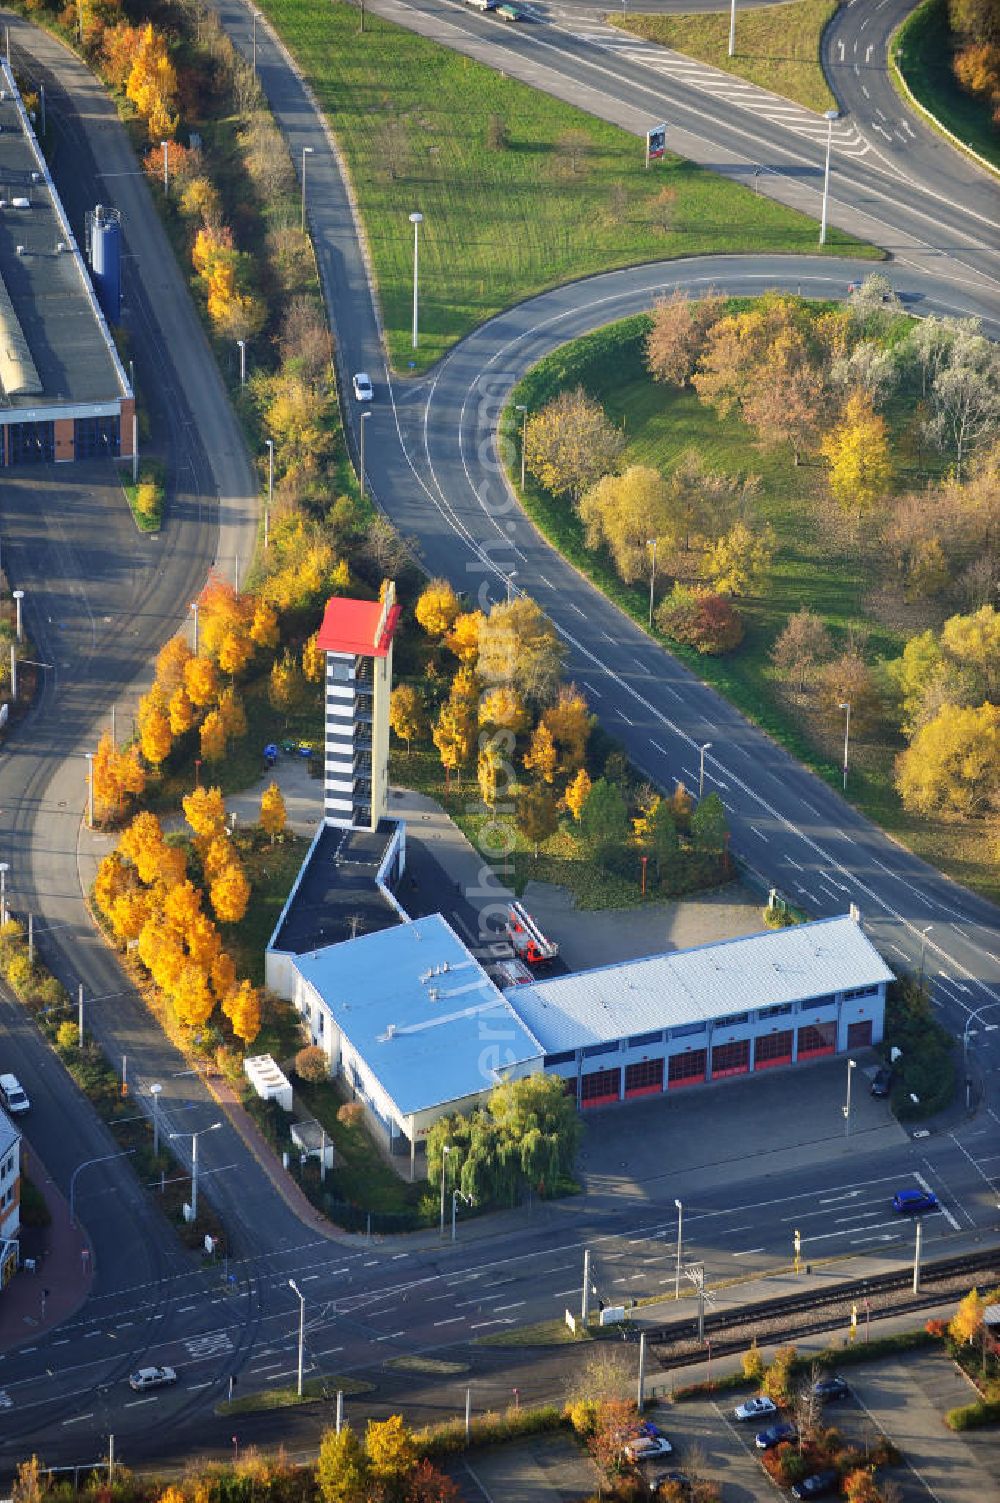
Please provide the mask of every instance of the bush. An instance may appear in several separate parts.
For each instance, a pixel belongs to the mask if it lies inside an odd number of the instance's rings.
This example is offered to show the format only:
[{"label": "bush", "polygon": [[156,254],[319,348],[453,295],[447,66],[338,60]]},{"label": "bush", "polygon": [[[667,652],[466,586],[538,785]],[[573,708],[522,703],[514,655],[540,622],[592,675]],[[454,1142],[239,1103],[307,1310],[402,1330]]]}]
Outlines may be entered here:
[{"label": "bush", "polygon": [[[491,1412],[472,1418],[470,1444],[475,1446],[493,1444],[524,1436],[554,1431],[570,1425],[566,1413],[555,1406],[542,1406],[536,1408],[510,1407],[502,1414]],[[415,1432],[414,1439],[419,1455],[430,1459],[457,1454],[466,1449],[465,1420],[451,1420]]]},{"label": "bush", "polygon": [[742,616],[727,597],[703,589],[693,590],[676,585],[671,595],[662,602],[656,613],[656,622],[665,635],[680,643],[690,646],[703,655],[720,656],[735,649],[742,642],[745,630]]},{"label": "bush", "polygon": [[7,979],[12,988],[20,995],[29,989],[32,978],[32,966],[26,954],[14,953],[7,962],[6,971]]},{"label": "bush", "polygon": [[973,1403],[952,1409],[945,1414],[945,1422],[949,1429],[959,1432],[1000,1421],[1000,1399],[990,1400],[983,1399]]},{"label": "bush", "polygon": [[299,1050],[295,1057],[295,1071],[299,1078],[309,1084],[321,1084],[329,1078],[330,1070],[326,1052],[317,1046],[309,1045]]},{"label": "bush", "polygon": [[795,925],[799,921],[788,907],[781,904],[773,904],[764,908],[762,917],[765,929],[778,930]]},{"label": "bush", "polygon": [[77,1023],[65,1019],[57,1028],[55,1043],[60,1052],[69,1052],[77,1048],[79,1044],[79,1029]]},{"label": "bush", "polygon": [[361,1125],[364,1120],[364,1108],[360,1102],[349,1102],[339,1106],[337,1113],[337,1119],[344,1127],[353,1128]]},{"label": "bush", "polygon": [[51,1214],[42,1193],[29,1177],[22,1172],[20,1195],[20,1219],[23,1226],[35,1228],[44,1228],[51,1224]]}]

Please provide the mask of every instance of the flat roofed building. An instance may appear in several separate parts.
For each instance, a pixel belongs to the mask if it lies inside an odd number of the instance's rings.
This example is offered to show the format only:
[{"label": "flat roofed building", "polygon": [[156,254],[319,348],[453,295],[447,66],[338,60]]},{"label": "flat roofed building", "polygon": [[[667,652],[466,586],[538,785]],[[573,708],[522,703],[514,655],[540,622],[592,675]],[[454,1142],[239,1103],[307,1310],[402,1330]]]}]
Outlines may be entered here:
[{"label": "flat roofed building", "polygon": [[8,66],[5,60],[0,68],[0,464],[13,465],[132,454],[134,398],[77,244]]},{"label": "flat roofed building", "polygon": [[894,977],[853,917],[839,917],[612,965],[514,988],[505,995],[545,1051],[545,1070],[563,1076],[582,1109],[872,1046],[882,1040],[886,986]]},{"label": "flat roofed building", "polygon": [[542,1047],[441,914],[435,914],[294,958],[294,1001],[315,1043],[325,1050],[331,1066],[380,1123],[390,1145],[398,1152],[408,1144],[412,1167],[417,1146],[437,1119],[453,1111],[468,1111],[484,1099],[501,1078],[536,1073],[542,1069]]},{"label": "flat roofed building", "polygon": [[20,1203],[20,1184],[21,1178],[20,1155],[21,1134],[4,1111],[0,1110],[0,1288],[5,1287],[12,1277],[19,1263]]}]

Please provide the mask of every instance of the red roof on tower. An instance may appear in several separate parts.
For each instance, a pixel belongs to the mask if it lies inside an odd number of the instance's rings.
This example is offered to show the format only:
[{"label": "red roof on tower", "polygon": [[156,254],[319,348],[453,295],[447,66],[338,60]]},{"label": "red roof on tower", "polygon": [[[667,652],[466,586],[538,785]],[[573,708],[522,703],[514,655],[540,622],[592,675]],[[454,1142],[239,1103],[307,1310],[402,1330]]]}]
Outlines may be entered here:
[{"label": "red roof on tower", "polygon": [[317,644],[321,650],[340,653],[351,653],[382,658],[387,655],[401,612],[400,606],[379,601],[366,601],[335,597],[328,601],[321,626],[318,633]]}]

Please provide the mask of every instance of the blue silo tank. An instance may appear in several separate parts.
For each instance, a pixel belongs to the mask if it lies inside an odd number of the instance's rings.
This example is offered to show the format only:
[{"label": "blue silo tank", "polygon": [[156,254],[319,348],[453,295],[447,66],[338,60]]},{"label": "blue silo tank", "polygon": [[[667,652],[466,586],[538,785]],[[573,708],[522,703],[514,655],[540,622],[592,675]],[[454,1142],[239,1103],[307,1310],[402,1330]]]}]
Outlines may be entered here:
[{"label": "blue silo tank", "polygon": [[109,324],[118,324],[121,314],[121,226],[117,211],[98,204],[94,212],[91,225],[90,256],[94,282],[99,302]]}]

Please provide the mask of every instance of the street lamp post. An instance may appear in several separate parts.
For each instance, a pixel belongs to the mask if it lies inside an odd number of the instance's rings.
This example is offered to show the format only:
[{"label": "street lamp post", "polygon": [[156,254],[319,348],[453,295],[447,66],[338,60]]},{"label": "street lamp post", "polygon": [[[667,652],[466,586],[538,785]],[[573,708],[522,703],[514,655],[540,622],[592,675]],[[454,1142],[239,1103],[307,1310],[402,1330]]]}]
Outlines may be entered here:
[{"label": "street lamp post", "polygon": [[301,234],[306,234],[306,159],[308,155],[313,154],[314,148],[308,145],[302,147],[301,166]]},{"label": "street lamp post", "polygon": [[521,429],[520,466],[520,489],[523,495],[526,476],[525,472],[526,462],[526,428],[528,409],[525,404],[516,404],[515,410],[522,414]]},{"label": "street lamp post", "polygon": [[842,1110],[845,1118],[845,1136],[849,1137],[850,1133],[851,1115],[851,1094],[852,1078],[856,1065],[856,1061],[850,1057],[847,1062],[847,1083],[846,1102]]},{"label": "street lamp post", "polygon": [[735,51],[736,10],[736,0],[731,0],[730,28],[729,32],[728,51],[728,56],[733,58]]},{"label": "street lamp post", "polygon": [[442,1149],[442,1155],[440,1189],[440,1236],[443,1241],[445,1234],[445,1186],[447,1155],[452,1151],[450,1145],[444,1145]]},{"label": "street lamp post", "polygon": [[851,706],[850,702],[841,702],[838,707],[845,711],[845,731],[843,765],[843,789],[846,793],[847,784],[849,749],[850,721]]},{"label": "street lamp post", "polygon": [[6,887],[6,875],[9,868],[9,863],[5,862],[0,862],[0,925],[5,926],[7,922]]},{"label": "street lamp post", "polygon": [[514,583],[517,573],[517,569],[511,569],[510,573],[506,577],[507,604],[511,603],[515,586]]},{"label": "street lamp post", "polygon": [[457,1201],[461,1200],[471,1207],[474,1203],[473,1197],[465,1194],[457,1188],[452,1191],[451,1242],[456,1242],[457,1228],[456,1223],[457,1205]]},{"label": "street lamp post", "polygon": [[675,1198],[675,1205],[677,1212],[677,1239],[675,1285],[675,1300],[679,1300],[682,1262],[683,1205],[679,1198]]},{"label": "street lamp post", "polygon": [[150,1093],[152,1097],[153,1105],[154,1158],[158,1158],[159,1152],[160,1124],[159,1113],[159,1106],[160,1098],[163,1088],[162,1084],[154,1083],[150,1087]]},{"label": "street lamp post", "polygon": [[257,68],[257,28],[258,12],[255,7],[252,13],[252,65],[255,75]]},{"label": "street lamp post", "polygon": [[359,418],[360,438],[360,471],[359,478],[361,499],[364,499],[366,490],[365,473],[365,426],[371,415],[369,412],[363,412]]},{"label": "street lamp post", "polygon": [[83,1162],[76,1166],[71,1174],[69,1192],[69,1218],[71,1227],[75,1227],[75,1195],[77,1178],[83,1170],[94,1165],[134,1154],[136,1150],[133,1148],[94,1158]]},{"label": "street lamp post", "polygon": [[[979,1022],[983,1013],[1000,1006],[1000,1002],[991,1002],[985,1004],[977,1010],[971,1013],[967,1019],[963,1033],[963,1073],[965,1082],[966,1104],[967,1112],[971,1107],[971,1082],[968,1065],[968,1048],[970,1039],[978,1036],[978,1029],[974,1029],[972,1025]],[[995,1031],[1000,1025],[994,1024],[984,1025],[983,1031]]]},{"label": "street lamp post", "polygon": [[87,814],[88,828],[92,830],[94,826],[94,778],[93,773],[94,753],[89,751],[84,754],[88,763],[87,782]]},{"label": "street lamp post", "polygon": [[199,605],[198,600],[190,603],[190,609],[193,613],[193,653],[196,658],[199,652]]},{"label": "street lamp post", "polygon": [[16,638],[19,644],[23,638],[23,625],[22,604],[25,592],[21,589],[16,589],[12,593],[16,608]]},{"label": "street lamp post", "polygon": [[268,495],[264,518],[264,544],[265,550],[269,545],[270,514],[273,502],[274,466],[274,440],[268,437],[265,441],[268,452]]},{"label": "street lamp post", "polygon": [[240,381],[241,389],[245,387],[246,381],[246,341],[240,338],[237,342],[240,354]]},{"label": "street lamp post", "polygon": [[924,982],[925,963],[927,936],[934,926],[930,923],[920,931],[920,936],[921,944],[918,977],[918,986],[922,989]]},{"label": "street lamp post", "polygon": [[419,228],[424,216],[418,211],[414,211],[408,217],[414,228],[413,275],[412,345],[413,350],[418,347],[418,300],[419,278]]},{"label": "street lamp post", "polygon": [[219,1121],[205,1128],[192,1132],[171,1132],[169,1135],[171,1139],[190,1136],[192,1140],[192,1198],[191,1203],[192,1223],[196,1223],[197,1217],[198,1189],[198,1141],[200,1137],[208,1133],[221,1128],[223,1124]]},{"label": "street lamp post", "polygon": [[839,111],[835,109],[829,109],[824,113],[828,126],[826,147],[821,222],[819,241],[820,246],[826,244],[828,213],[828,204],[832,143],[832,125],[839,117]]},{"label": "street lamp post", "polygon": [[163,153],[163,184],[165,195],[169,192],[169,140],[161,140],[161,146]]},{"label": "street lamp post", "polygon": [[700,746],[699,792],[699,803],[703,795],[705,754],[707,750],[711,749],[713,743],[706,743]]},{"label": "street lamp post", "polygon": [[654,592],[656,569],[657,545],[658,540],[654,537],[647,540],[647,545],[651,550],[651,563],[650,582],[648,623],[651,630],[653,624]]},{"label": "street lamp post", "polygon": [[300,1399],[303,1394],[304,1340],[304,1327],[305,1299],[293,1278],[288,1280],[289,1285],[300,1301],[298,1339],[297,1380],[297,1395]]}]

